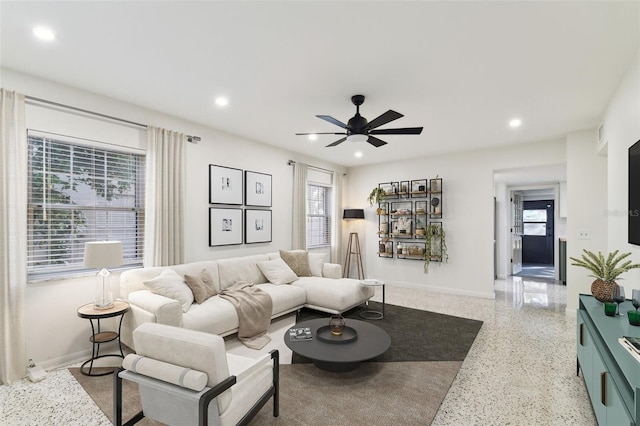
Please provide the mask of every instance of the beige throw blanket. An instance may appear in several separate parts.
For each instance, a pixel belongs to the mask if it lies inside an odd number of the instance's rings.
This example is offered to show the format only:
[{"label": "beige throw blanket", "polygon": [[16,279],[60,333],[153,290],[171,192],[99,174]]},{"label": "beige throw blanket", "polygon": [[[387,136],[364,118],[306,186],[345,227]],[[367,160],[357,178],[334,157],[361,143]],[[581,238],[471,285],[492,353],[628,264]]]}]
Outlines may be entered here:
[{"label": "beige throw blanket", "polygon": [[236,310],[239,320],[238,339],[246,346],[253,349],[261,349],[272,340],[267,332],[270,325],[270,321],[272,313],[272,300],[269,294],[247,282],[238,282],[231,287],[222,291],[219,296],[232,303]]}]

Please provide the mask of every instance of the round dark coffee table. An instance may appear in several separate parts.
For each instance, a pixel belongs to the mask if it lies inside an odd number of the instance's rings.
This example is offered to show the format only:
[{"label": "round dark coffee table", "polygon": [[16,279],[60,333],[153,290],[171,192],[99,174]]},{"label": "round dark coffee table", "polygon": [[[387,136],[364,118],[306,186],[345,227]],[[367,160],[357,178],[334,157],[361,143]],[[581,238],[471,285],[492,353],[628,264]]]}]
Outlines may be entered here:
[{"label": "round dark coffee table", "polygon": [[390,347],[391,341],[390,336],[381,328],[363,321],[346,318],[346,326],[350,327],[357,331],[357,339],[346,343],[330,343],[317,338],[317,329],[329,324],[329,318],[320,318],[301,322],[292,327],[296,329],[307,327],[311,328],[312,340],[292,341],[289,336],[289,329],[285,332],[284,339],[285,343],[292,351],[312,360],[317,367],[326,371],[339,372],[351,371],[358,367],[362,361],[374,358],[382,354]]}]

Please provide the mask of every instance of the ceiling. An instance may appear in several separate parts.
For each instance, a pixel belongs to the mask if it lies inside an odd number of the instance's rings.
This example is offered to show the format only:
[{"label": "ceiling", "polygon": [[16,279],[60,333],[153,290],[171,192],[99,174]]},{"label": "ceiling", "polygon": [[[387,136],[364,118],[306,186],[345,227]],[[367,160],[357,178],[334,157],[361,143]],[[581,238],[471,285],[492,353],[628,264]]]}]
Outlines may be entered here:
[{"label": "ceiling", "polygon": [[[563,138],[568,132],[597,127],[608,104],[639,45],[639,2],[559,2],[283,1],[191,1],[65,2],[1,1],[0,12],[2,66],[166,113],[231,133],[346,166],[351,166],[472,149]],[[340,137],[326,134],[313,141],[293,133],[341,131],[315,114],[330,115],[345,123],[356,111],[349,98],[356,93],[367,96],[360,114],[371,120],[390,108],[406,115],[382,128],[425,126],[421,135],[382,136],[389,144],[377,149],[366,143],[345,142],[334,148],[323,147]],[[56,32],[56,40],[46,44],[32,36],[32,26],[47,25]],[[230,104],[223,109],[215,105],[214,98],[227,95]],[[513,117],[521,118],[523,125],[513,130],[507,124]],[[354,158],[355,150],[363,152],[362,158]]]}]

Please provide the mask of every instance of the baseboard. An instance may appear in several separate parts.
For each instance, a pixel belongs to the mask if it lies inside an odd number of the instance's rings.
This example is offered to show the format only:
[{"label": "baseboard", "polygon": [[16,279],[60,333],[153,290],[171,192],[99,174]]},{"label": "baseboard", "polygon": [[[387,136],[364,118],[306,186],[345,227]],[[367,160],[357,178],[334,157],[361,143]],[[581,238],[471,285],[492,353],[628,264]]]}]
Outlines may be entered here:
[{"label": "baseboard", "polygon": [[90,350],[86,350],[69,354],[56,358],[46,360],[42,361],[36,361],[37,365],[48,371],[57,369],[88,360],[92,356],[92,351]]},{"label": "baseboard", "polygon": [[443,287],[426,285],[407,282],[388,282],[385,284],[389,285],[401,287],[421,289],[435,292],[440,293],[468,296],[481,298],[488,299],[495,299],[495,292],[487,293],[470,291],[464,290],[454,289]]},{"label": "baseboard", "polygon": [[[36,361],[36,364],[42,368],[48,371],[54,370],[75,365],[90,359],[92,355],[91,349],[77,352],[60,357],[43,361]],[[112,350],[101,350],[99,354],[107,354],[111,353],[120,355],[118,350],[115,346]]]}]

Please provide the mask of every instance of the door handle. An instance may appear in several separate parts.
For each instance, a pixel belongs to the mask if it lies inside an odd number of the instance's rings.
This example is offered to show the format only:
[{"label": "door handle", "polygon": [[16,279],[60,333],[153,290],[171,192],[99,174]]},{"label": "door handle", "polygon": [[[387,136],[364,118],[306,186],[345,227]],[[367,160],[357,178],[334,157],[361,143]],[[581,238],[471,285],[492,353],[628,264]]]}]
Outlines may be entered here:
[{"label": "door handle", "polygon": [[607,372],[601,372],[600,382],[601,398],[601,402],[605,407],[607,404],[606,400],[607,402],[606,391],[607,390],[606,383],[606,376]]},{"label": "door handle", "polygon": [[579,342],[581,346],[584,346],[584,323],[582,323],[580,324],[579,333]]}]

